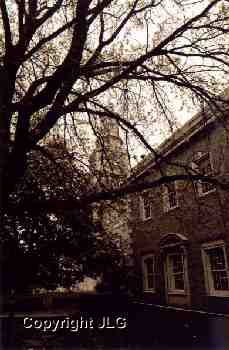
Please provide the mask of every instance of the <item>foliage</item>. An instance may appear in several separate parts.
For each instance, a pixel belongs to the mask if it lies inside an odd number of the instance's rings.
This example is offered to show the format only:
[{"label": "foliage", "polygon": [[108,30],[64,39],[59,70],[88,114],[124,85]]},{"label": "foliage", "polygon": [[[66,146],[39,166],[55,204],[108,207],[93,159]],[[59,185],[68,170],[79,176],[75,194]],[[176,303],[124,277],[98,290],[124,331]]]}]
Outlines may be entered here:
[{"label": "foliage", "polygon": [[[100,132],[105,120],[114,121],[118,124],[130,159],[139,151],[139,143],[159,161],[161,155],[154,150],[155,140],[160,136],[161,126],[167,123],[166,134],[176,126],[177,116],[182,116],[190,110],[195,112],[200,106],[208,114],[216,111],[220,114],[224,113],[224,105],[228,103],[228,95],[222,94],[228,82],[228,2],[224,0],[72,0],[1,0],[0,5],[0,25],[2,29],[0,40],[0,229],[9,245],[8,251],[25,251],[27,258],[31,252],[33,259],[49,257],[49,268],[44,266],[44,279],[49,280],[48,274],[57,256],[69,250],[69,258],[90,246],[94,236],[89,218],[91,203],[107,200],[113,200],[126,194],[157,186],[169,181],[190,180],[190,169],[183,175],[164,176],[148,184],[127,185],[125,181],[120,181],[119,188],[99,192],[96,188],[88,187],[87,170],[95,136],[104,144],[104,137]],[[69,155],[61,153],[62,168],[56,175],[52,160],[33,154],[39,150],[44,154],[46,141],[58,134],[70,151],[70,168],[63,163],[69,161]],[[63,187],[59,174],[68,180]],[[37,220],[32,220],[30,215],[37,215]],[[51,242],[53,251],[48,249]],[[195,175],[196,181],[201,178]],[[6,220],[3,228],[4,215]]]},{"label": "foliage", "polygon": [[[117,268],[122,258],[122,252],[117,245],[114,239],[106,235],[102,228],[94,225],[91,218],[91,211],[82,210],[78,211],[69,211],[59,214],[42,212],[37,215],[28,210],[16,215],[9,212],[5,216],[1,239],[3,253],[1,257],[2,275],[2,280],[4,291],[13,290],[22,291],[29,287],[44,287],[50,289],[55,288],[59,285],[69,287],[83,280],[85,276],[96,277],[101,274],[106,266],[112,269]],[[35,152],[31,155],[26,173],[17,187],[17,191],[12,194],[10,202],[21,201],[26,197],[28,201],[38,198],[48,198],[53,200],[62,198],[67,199],[73,196],[79,196],[85,189],[87,177],[74,171],[74,157],[70,155],[61,141],[56,147],[53,143],[47,145],[46,150],[50,158],[45,158],[39,152]]]},{"label": "foliage", "polygon": [[[134,139],[143,144],[147,151],[155,152],[151,140],[158,135],[162,120],[166,120],[172,131],[180,108],[182,116],[189,106],[193,112],[198,104],[221,110],[225,98],[220,94],[227,84],[228,68],[228,29],[227,2],[223,0],[202,1],[146,0],[54,0],[45,2],[40,0],[11,1],[11,7],[7,1],[1,1],[1,24],[3,31],[1,38],[1,78],[4,88],[0,90],[1,110],[1,132],[5,135],[0,144],[1,159],[0,174],[3,179],[3,204],[8,198],[10,193],[26,170],[28,154],[45,140],[53,131],[58,132],[86,163],[92,147],[92,133],[97,136],[98,126],[104,119],[116,120],[120,126],[131,158],[136,152],[136,143]],[[13,145],[9,148],[9,131]],[[176,98],[177,105],[173,105]]]}]

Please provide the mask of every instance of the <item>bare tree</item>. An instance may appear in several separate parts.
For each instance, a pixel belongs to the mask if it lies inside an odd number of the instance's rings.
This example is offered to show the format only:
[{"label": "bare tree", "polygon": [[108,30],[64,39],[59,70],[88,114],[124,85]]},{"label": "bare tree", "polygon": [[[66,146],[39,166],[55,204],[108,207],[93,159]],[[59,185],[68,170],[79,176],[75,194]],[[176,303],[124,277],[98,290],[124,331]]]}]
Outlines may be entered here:
[{"label": "bare tree", "polygon": [[[0,79],[1,83],[0,92],[0,209],[2,213],[7,208],[8,198],[27,166],[27,156],[36,146],[44,147],[45,140],[56,127],[60,133],[68,133],[67,142],[71,139],[76,150],[85,151],[85,128],[82,132],[83,122],[92,127],[91,121],[94,117],[96,123],[102,120],[111,119],[116,120],[127,136],[127,141],[132,137],[138,139],[155,157],[159,157],[150,143],[150,134],[142,132],[150,127],[151,133],[155,130],[160,116],[167,120],[169,127],[173,130],[175,113],[172,107],[172,100],[206,104],[211,108],[222,110],[222,103],[226,100],[221,93],[225,89],[228,70],[228,2],[223,0],[203,1],[193,1],[133,0],[129,1],[117,0],[17,0],[9,2],[0,0],[2,35],[0,39],[1,52]],[[40,202],[34,200],[34,208],[48,208],[52,206],[67,209],[105,199],[113,199],[121,195],[168,181],[174,181],[173,177],[164,177],[151,184],[126,186],[122,184],[120,189],[91,194],[72,201]],[[190,179],[189,175],[177,175],[176,179]]]}]

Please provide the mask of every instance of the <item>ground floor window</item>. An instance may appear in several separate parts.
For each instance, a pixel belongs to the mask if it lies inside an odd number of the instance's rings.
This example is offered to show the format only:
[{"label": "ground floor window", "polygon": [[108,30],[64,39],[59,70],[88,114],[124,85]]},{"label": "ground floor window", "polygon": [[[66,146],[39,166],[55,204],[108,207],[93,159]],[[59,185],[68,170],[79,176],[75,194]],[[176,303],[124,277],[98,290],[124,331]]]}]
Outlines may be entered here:
[{"label": "ground floor window", "polygon": [[175,252],[177,253],[172,253],[167,255],[167,270],[168,290],[170,292],[184,292],[185,290],[185,271],[184,258],[184,254],[181,252]]},{"label": "ground floor window", "polygon": [[213,242],[206,244],[202,245],[202,254],[204,267],[206,288],[209,295],[222,296],[229,295],[229,278],[227,258],[226,253],[225,246],[223,241],[219,241],[217,242]]},{"label": "ground floor window", "polygon": [[144,291],[151,291],[151,292],[155,291],[155,256],[153,255],[147,255],[142,258],[143,277],[143,281]]}]

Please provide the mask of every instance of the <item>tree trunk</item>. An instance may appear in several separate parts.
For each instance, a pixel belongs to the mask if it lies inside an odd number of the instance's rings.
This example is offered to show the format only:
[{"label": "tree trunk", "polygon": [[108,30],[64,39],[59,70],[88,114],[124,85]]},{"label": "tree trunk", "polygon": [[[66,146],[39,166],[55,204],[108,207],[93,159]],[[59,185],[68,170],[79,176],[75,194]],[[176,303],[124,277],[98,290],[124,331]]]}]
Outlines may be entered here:
[{"label": "tree trunk", "polygon": [[2,223],[2,219],[5,201],[5,190],[4,181],[6,178],[6,174],[5,174],[7,163],[9,151],[9,147],[10,125],[10,115],[11,117],[10,105],[11,99],[9,78],[6,70],[0,65],[0,226]]},{"label": "tree trunk", "polygon": [[[1,237],[3,234],[3,222],[5,205],[6,197],[6,191],[5,180],[7,177],[6,170],[7,172],[7,165],[9,150],[9,143],[10,121],[10,116],[11,114],[9,106],[10,106],[10,86],[7,71],[0,65],[0,236],[0,257],[4,256],[3,255],[2,248],[2,241]],[[2,292],[3,288],[2,283],[2,266],[0,266],[0,313],[2,308],[2,298],[3,293]]]}]

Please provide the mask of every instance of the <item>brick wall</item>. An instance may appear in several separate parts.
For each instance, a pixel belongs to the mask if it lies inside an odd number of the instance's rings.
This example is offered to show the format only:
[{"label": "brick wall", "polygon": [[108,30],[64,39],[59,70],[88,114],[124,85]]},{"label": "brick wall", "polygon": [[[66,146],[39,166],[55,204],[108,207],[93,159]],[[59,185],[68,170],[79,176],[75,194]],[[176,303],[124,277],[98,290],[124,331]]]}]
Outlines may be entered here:
[{"label": "brick wall", "polygon": [[[152,209],[152,218],[145,221],[142,220],[140,209],[140,195],[131,196],[131,208],[130,223],[132,231],[133,247],[136,260],[136,270],[141,271],[141,257],[147,253],[152,253],[161,258],[160,243],[161,238],[170,233],[182,234],[188,239],[187,246],[188,275],[190,291],[190,300],[189,304],[194,307],[209,307],[209,299],[206,293],[204,281],[204,274],[201,253],[201,244],[211,241],[219,240],[224,240],[227,249],[229,242],[228,228],[229,224],[229,197],[228,192],[218,189],[200,198],[194,189],[193,183],[189,182],[178,182],[178,196],[179,206],[167,212],[164,211],[163,206],[162,189],[158,188],[150,190],[151,203]],[[219,122],[215,122],[193,136],[188,138],[186,142],[169,155],[161,165],[162,172],[171,175],[186,173],[184,169],[170,164],[178,162],[189,166],[197,153],[200,152],[204,153],[210,152],[214,175],[215,176],[225,182],[229,176],[229,154],[228,133],[224,126]],[[145,299],[161,303],[165,302],[164,292],[165,284],[163,278],[163,263],[162,261],[159,273],[161,276],[156,294],[148,293],[144,295]],[[160,172],[154,167],[148,170],[146,176],[142,176],[138,181],[152,180],[160,177]]]}]

